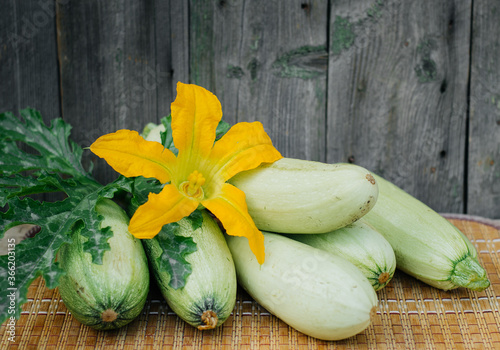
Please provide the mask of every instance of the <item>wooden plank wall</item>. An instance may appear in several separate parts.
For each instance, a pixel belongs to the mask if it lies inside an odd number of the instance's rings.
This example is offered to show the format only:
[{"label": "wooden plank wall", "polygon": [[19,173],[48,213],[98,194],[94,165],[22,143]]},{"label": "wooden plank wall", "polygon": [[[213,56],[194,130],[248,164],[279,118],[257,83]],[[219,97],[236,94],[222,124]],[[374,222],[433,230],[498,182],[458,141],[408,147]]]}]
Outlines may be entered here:
[{"label": "wooden plank wall", "polygon": [[[62,117],[59,80],[55,18],[56,14],[55,2],[8,1],[4,1],[1,6],[0,25],[0,113],[7,111],[17,112],[21,109],[29,107],[38,109],[47,124],[52,118]],[[37,198],[51,201],[62,199],[60,194],[37,195]],[[23,147],[27,152],[31,152],[28,147]]]},{"label": "wooden plank wall", "polygon": [[0,30],[0,112],[9,111],[15,112],[23,108],[30,107],[35,108],[41,111],[45,121],[49,122],[52,118],[61,117],[58,65],[55,18],[55,7],[53,2],[45,2],[41,5],[30,2],[6,1],[1,4]]},{"label": "wooden plank wall", "polygon": [[[74,126],[74,139],[85,148],[100,135],[121,128],[141,129],[149,121],[156,122],[169,112],[177,81],[196,83],[214,92],[221,100],[225,120],[231,123],[258,120],[262,122],[276,146],[285,156],[329,162],[354,162],[384,176],[440,212],[462,212],[500,219],[500,26],[500,7],[495,0],[431,0],[408,2],[392,0],[269,1],[220,0],[160,1],[112,0],[108,1],[40,0],[28,2],[9,0],[3,5],[0,26],[0,111],[15,111],[28,106],[39,109],[47,120],[61,116]],[[94,162],[97,178],[105,183],[117,176],[106,164],[87,153],[85,162]]]},{"label": "wooden plank wall", "polygon": [[456,212],[462,211],[464,204],[464,178],[466,111],[463,106],[467,99],[469,60],[468,56],[470,31],[470,1],[437,0],[420,2],[366,2],[355,7],[350,1],[336,1],[332,7],[329,75],[328,146],[328,162],[353,157],[357,164],[361,164],[397,184],[410,193],[418,193],[421,200],[440,211],[446,210]]},{"label": "wooden plank wall", "polygon": [[500,3],[496,1],[474,1],[472,30],[471,61],[470,110],[470,127],[468,147],[468,162],[467,167],[468,189],[467,208],[468,212],[478,215],[485,213],[490,217],[500,218],[500,42],[499,38],[500,28]]}]

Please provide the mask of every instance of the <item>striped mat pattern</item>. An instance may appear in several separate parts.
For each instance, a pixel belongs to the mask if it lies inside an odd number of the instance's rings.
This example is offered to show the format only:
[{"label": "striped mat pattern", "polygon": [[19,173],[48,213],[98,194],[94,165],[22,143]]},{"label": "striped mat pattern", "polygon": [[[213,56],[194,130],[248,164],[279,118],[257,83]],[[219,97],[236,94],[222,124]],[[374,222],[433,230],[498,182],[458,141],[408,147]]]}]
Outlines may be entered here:
[{"label": "striped mat pattern", "polygon": [[479,293],[461,289],[446,292],[430,287],[399,271],[387,287],[378,292],[379,307],[371,325],[363,332],[351,338],[334,342],[322,341],[301,334],[270,314],[243,291],[239,291],[236,306],[230,318],[220,328],[210,331],[198,331],[181,320],[170,310],[154,286],[142,314],[130,324],[116,331],[97,331],[82,325],[72,317],[65,307],[57,290],[48,290],[41,279],[35,280],[29,291],[29,302],[25,304],[21,318],[17,321],[15,342],[9,342],[5,324],[0,327],[0,349],[221,349],[500,349],[500,226],[493,222],[474,217],[461,215],[445,216],[469,237],[478,250],[481,263],[487,269],[491,283],[488,289]]}]

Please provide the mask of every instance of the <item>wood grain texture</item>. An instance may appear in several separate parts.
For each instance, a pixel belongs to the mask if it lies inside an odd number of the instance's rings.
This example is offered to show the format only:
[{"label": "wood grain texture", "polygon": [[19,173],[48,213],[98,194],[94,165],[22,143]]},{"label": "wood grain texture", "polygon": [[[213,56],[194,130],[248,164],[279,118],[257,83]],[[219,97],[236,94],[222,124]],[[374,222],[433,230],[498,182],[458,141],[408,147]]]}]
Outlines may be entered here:
[{"label": "wood grain texture", "polygon": [[332,2],[330,17],[330,38],[328,88],[327,160],[331,162],[352,161],[383,176],[438,211],[461,212],[464,206],[464,171],[469,55],[470,1],[450,1],[446,0],[426,2],[372,1],[355,2],[341,0]]},{"label": "wood grain texture", "polygon": [[[500,219],[500,42],[499,38],[500,6],[493,0],[452,0],[418,1],[374,0],[286,1],[240,0],[140,1],[123,0],[97,1],[50,0],[22,1],[7,0],[2,5],[0,26],[0,112],[32,107],[40,110],[45,120],[62,117],[73,126],[73,139],[85,148],[101,135],[122,128],[141,130],[148,121],[156,122],[169,113],[177,81],[196,83],[214,92],[221,100],[225,120],[231,123],[260,120],[278,149],[287,157],[333,162],[352,161],[382,175],[440,212],[464,212]],[[102,182],[112,181],[117,175],[109,166],[86,151],[85,163],[95,162],[95,176]]]},{"label": "wood grain texture", "polygon": [[158,117],[167,116],[170,112],[170,105],[174,100],[176,96],[176,85],[178,81],[186,83],[189,81],[189,13],[188,2],[184,1],[173,1],[155,0],[154,20],[155,26],[156,67],[157,83],[156,89],[157,95]]},{"label": "wood grain texture", "polygon": [[474,1],[472,43],[471,72],[470,105],[469,159],[468,166],[468,203],[467,208],[469,213],[494,218],[500,218],[500,42],[497,37],[500,30],[500,4],[495,1]]},{"label": "wood grain texture", "polygon": [[[12,0],[1,2],[2,14],[0,18],[0,82],[0,113],[8,111],[18,115],[20,110],[28,107],[36,109],[41,112],[44,121],[48,126],[52,119],[61,117],[56,37],[55,14],[55,3],[50,1],[22,2]],[[55,201],[63,198],[61,194],[41,194],[33,197],[40,200]],[[22,147],[25,151],[32,152],[28,147]]]},{"label": "wood grain texture", "polygon": [[60,111],[60,100],[58,80],[58,72],[55,24],[55,3],[45,1],[35,2],[20,2],[12,0],[2,2],[2,14],[0,18],[0,82],[0,113],[10,111],[17,114],[19,110],[29,107],[39,109],[46,122],[61,116]]},{"label": "wood grain texture", "polygon": [[291,1],[253,1],[234,0],[230,1],[190,1],[190,78],[192,82],[205,87],[215,93],[221,101],[225,120],[232,124],[243,121],[261,121],[279,151],[285,156],[305,159],[324,160],[325,146],[326,81],[327,55],[326,49],[327,2]]},{"label": "wood grain texture", "polygon": [[[62,110],[65,119],[75,127],[75,141],[86,148],[100,136],[124,128],[141,131],[147,121],[159,121],[157,102],[157,88],[164,83],[170,88],[170,72],[158,72],[169,64],[162,61],[162,66],[157,66],[156,56],[155,17],[155,5],[153,1],[140,2],[125,0],[113,0],[104,2],[98,1],[74,2],[58,6],[57,23],[62,96],[63,96]],[[106,163],[87,152],[87,156],[95,163],[96,178],[102,182],[112,181],[117,175]]]}]

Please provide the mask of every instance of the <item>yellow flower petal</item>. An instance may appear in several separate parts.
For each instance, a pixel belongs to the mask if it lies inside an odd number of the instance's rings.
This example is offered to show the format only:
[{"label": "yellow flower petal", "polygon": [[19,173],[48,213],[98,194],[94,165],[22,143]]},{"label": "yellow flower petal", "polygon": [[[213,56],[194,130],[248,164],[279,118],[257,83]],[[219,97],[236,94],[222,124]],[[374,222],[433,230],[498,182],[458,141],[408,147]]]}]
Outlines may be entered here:
[{"label": "yellow flower petal", "polygon": [[169,150],[164,148],[159,142],[147,141],[135,131],[123,129],[113,133],[101,136],[90,146],[90,150],[100,157],[105,159],[110,166],[119,173],[127,177],[143,176],[147,178],[153,177],[164,183],[169,182],[171,177],[171,169],[176,160],[175,155]]},{"label": "yellow flower petal", "polygon": [[237,188],[227,183],[222,186],[220,195],[214,198],[202,201],[202,205],[212,212],[221,222],[228,234],[234,236],[243,236],[247,238],[251,249],[260,264],[264,262],[265,257],[264,244],[264,235],[258,230],[248,212],[244,193]]},{"label": "yellow flower petal", "polygon": [[216,96],[207,90],[199,86],[188,84],[179,83],[177,85],[177,96],[175,100],[171,105],[172,122],[171,123],[173,140],[175,146],[179,151],[179,158],[183,159],[187,163],[200,160],[195,157],[205,158],[209,153],[215,140],[215,134],[216,128],[222,117],[222,110],[221,105]]},{"label": "yellow flower petal", "polygon": [[139,207],[131,218],[129,225],[129,230],[131,234],[140,239],[150,239],[157,235],[163,226],[169,223],[176,222],[189,215],[197,208],[199,203],[182,195],[174,185],[169,184],[165,186],[159,194],[150,193],[147,202]]},{"label": "yellow flower petal", "polygon": [[216,165],[213,170],[217,175],[221,177],[226,181],[239,172],[255,168],[262,163],[273,162],[281,158],[281,154],[275,149],[269,136],[268,136],[260,122],[256,122],[250,123],[242,122],[233,126],[220,140],[216,142],[210,155],[210,158]]}]

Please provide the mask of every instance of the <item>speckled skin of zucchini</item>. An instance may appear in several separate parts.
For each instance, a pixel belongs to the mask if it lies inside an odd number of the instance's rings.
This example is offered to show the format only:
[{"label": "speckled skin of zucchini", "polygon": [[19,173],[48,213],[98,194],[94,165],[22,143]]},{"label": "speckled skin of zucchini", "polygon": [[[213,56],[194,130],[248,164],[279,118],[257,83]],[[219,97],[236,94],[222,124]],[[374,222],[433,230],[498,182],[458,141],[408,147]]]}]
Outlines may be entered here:
[{"label": "speckled skin of zucchini", "polygon": [[143,240],[144,247],[148,257],[153,274],[162,294],[170,307],[179,317],[191,325],[201,330],[213,329],[221,325],[230,315],[233,310],[236,299],[237,282],[234,264],[232,257],[220,228],[207,212],[203,210],[203,226],[194,230],[189,222],[184,218],[177,223],[180,225],[179,234],[186,237],[192,237],[197,246],[197,251],[186,255],[186,260],[190,263],[192,271],[188,277],[184,287],[175,289],[170,286],[171,275],[166,271],[161,269],[157,259],[162,255],[162,249],[156,238]]},{"label": "speckled skin of zucchini", "polygon": [[379,176],[374,175],[379,185],[379,196],[376,206],[362,219],[383,235],[392,246],[396,256],[397,268],[434,287],[445,290],[462,287],[477,291],[482,291],[490,285],[485,269],[479,263],[476,249],[467,237],[446,219],[420,201],[390,182]]},{"label": "speckled skin of zucchini", "polygon": [[104,253],[102,265],[93,264],[91,254],[83,251],[83,245],[87,239],[81,235],[78,229],[72,235],[73,243],[62,246],[58,253],[58,262],[66,274],[61,277],[58,289],[64,304],[74,317],[83,324],[99,330],[107,330],[120,328],[135,319],[141,312],[145,304],[149,288],[149,270],[146,256],[141,242],[130,234],[128,230],[128,223],[129,219],[124,211],[115,203],[108,199],[103,199],[96,205],[96,211],[104,217],[101,226],[109,226],[113,232],[113,236],[107,241],[110,245],[110,250]]}]

